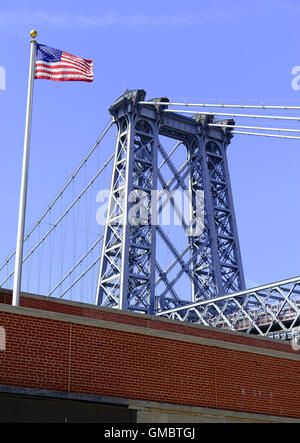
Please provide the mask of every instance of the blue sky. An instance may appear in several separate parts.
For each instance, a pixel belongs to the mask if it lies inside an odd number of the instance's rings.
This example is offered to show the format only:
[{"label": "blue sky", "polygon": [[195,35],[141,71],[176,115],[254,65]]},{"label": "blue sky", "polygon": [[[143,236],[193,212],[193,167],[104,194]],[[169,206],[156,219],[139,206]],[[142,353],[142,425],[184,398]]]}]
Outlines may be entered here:
[{"label": "blue sky", "polygon": [[[81,160],[109,120],[108,107],[126,89],[144,88],[147,92],[147,98],[166,96],[172,99],[187,98],[210,102],[219,101],[241,103],[300,104],[300,91],[294,91],[291,86],[291,69],[300,64],[299,37],[300,5],[298,1],[216,1],[204,2],[192,0],[188,2],[169,0],[148,2],[132,0],[111,2],[90,0],[84,7],[81,2],[52,0],[41,2],[31,1],[12,1],[0,7],[0,65],[6,69],[6,91],[0,91],[0,147],[1,151],[0,182],[1,227],[0,232],[0,260],[4,259],[15,246],[25,117],[29,56],[29,30],[37,28],[39,42],[94,61],[95,80],[92,84],[77,82],[60,83],[42,80],[35,81],[27,218],[27,228],[34,222]],[[300,160],[300,141],[240,136],[236,135],[229,148],[228,157],[245,273],[248,286],[265,283],[300,275],[300,242],[299,229],[300,207],[298,200],[300,188],[299,166]],[[254,120],[238,123],[257,125]],[[288,127],[288,123],[275,124]]]}]

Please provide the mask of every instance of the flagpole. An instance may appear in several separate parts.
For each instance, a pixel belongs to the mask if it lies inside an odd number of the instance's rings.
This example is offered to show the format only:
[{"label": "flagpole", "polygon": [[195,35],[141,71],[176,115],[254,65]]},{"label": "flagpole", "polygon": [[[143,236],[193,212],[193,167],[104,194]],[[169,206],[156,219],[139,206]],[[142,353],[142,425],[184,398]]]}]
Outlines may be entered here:
[{"label": "flagpole", "polygon": [[30,63],[28,85],[28,89],[26,113],[26,119],[24,141],[23,161],[19,209],[18,226],[14,277],[13,295],[12,306],[19,306],[20,300],[20,291],[22,271],[23,245],[25,223],[26,203],[27,195],[28,173],[29,163],[30,141],[32,108],[33,90],[35,70],[36,41],[37,31],[33,30],[30,33],[32,38],[31,42]]}]

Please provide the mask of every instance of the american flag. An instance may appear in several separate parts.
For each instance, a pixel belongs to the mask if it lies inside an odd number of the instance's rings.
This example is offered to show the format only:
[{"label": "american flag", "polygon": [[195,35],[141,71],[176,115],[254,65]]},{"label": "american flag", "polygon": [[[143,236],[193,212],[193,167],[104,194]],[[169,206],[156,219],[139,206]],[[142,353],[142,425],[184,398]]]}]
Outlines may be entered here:
[{"label": "american flag", "polygon": [[82,81],[93,82],[93,64],[92,60],[88,60],[72,55],[60,50],[36,43],[36,60],[35,79],[45,79],[57,81]]}]

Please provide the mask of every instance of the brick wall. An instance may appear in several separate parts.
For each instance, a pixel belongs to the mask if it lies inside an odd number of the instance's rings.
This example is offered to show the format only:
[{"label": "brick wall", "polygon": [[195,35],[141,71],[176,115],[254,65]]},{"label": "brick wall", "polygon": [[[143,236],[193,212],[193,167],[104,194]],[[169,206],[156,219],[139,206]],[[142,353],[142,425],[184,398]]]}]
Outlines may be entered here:
[{"label": "brick wall", "polygon": [[32,296],[22,297],[21,308],[10,307],[11,296],[8,292],[0,295],[0,325],[6,330],[6,351],[0,351],[0,385],[23,387],[161,402],[287,417],[300,417],[300,356],[287,344],[238,333],[234,333],[137,314],[118,312],[108,309]]}]

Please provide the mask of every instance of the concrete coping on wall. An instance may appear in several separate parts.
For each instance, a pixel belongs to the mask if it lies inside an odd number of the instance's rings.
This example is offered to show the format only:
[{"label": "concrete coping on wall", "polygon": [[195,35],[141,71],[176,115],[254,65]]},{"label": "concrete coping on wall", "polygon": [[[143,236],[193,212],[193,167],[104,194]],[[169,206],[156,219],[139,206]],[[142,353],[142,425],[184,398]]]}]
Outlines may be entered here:
[{"label": "concrete coping on wall", "polygon": [[[15,307],[4,303],[0,304],[0,312],[5,312],[12,314],[42,318],[50,320],[58,321],[83,325],[144,335],[186,342],[227,349],[292,360],[300,361],[300,353],[293,350],[291,345],[274,339],[238,332],[208,327],[196,324],[184,323],[177,320],[172,320],[145,314],[134,313],[126,311],[117,311],[116,309],[101,307],[84,303],[57,299],[33,294],[22,293],[21,297],[33,299],[39,301],[45,301],[87,309],[134,317],[164,324],[171,324],[191,328],[195,328],[216,333],[216,338],[211,338],[201,337],[184,333],[168,331],[153,327],[140,326],[119,322],[57,312],[49,311],[21,306]],[[238,337],[245,340],[246,344],[231,342],[227,336]],[[12,291],[4,289],[0,289],[0,294],[12,295]],[[286,349],[284,351],[274,349],[274,344],[281,348],[283,344]],[[224,333],[226,336],[226,342],[224,339]],[[251,344],[248,343],[251,338]]]}]

